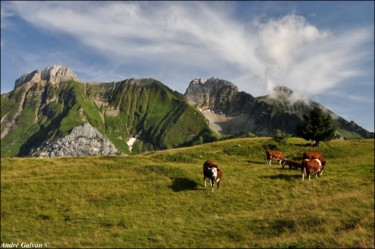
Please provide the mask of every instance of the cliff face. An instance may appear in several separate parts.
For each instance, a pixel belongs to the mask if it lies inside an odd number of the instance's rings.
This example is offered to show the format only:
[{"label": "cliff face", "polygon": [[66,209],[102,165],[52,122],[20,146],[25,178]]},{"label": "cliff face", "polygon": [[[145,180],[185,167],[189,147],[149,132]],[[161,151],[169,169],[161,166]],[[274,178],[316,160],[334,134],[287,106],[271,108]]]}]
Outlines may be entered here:
[{"label": "cliff face", "polygon": [[220,112],[228,114],[238,109],[233,106],[234,100],[238,93],[238,88],[233,83],[213,77],[207,80],[195,79],[190,82],[189,86],[186,91],[185,97],[189,103],[203,109],[208,110],[208,109],[216,112]]}]

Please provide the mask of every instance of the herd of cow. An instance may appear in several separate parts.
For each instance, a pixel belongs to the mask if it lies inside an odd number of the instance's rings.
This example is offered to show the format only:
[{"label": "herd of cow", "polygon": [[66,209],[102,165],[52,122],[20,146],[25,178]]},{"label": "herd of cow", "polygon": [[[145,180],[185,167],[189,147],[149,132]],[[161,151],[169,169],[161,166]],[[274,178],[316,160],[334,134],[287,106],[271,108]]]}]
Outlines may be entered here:
[{"label": "herd of cow", "polygon": [[284,157],[282,153],[277,151],[266,150],[266,160],[267,164],[271,165],[271,160],[278,160],[280,165],[282,165],[283,168],[288,165],[289,168],[300,169],[302,173],[302,179],[304,180],[305,174],[311,181],[310,176],[315,174],[316,178],[321,176],[326,165],[326,162],[323,156],[320,152],[304,152],[302,162],[292,161],[294,160],[288,160]]},{"label": "herd of cow", "polygon": [[[321,176],[326,165],[326,162],[323,156],[320,152],[304,152],[303,156],[303,160],[300,162],[286,159],[281,152],[266,149],[266,164],[271,165],[272,160],[277,160],[282,167],[289,166],[290,169],[300,169],[302,173],[302,180],[304,180],[306,174],[310,181],[310,175],[315,175],[317,179]],[[217,190],[219,190],[220,183],[222,175],[222,171],[219,165],[209,160],[203,163],[204,186],[206,187],[206,179],[209,179],[212,191],[214,191],[214,183],[217,182]]]}]

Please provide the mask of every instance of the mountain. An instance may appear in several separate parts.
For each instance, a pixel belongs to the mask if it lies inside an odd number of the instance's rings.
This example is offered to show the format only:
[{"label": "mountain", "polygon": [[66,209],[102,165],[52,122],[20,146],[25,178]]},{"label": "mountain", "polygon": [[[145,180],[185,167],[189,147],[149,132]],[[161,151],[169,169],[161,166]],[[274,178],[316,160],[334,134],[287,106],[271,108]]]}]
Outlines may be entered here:
[{"label": "mountain", "polygon": [[238,88],[231,82],[213,77],[207,80],[199,79],[195,79],[191,81],[184,95],[187,101],[201,111],[209,121],[212,129],[222,134],[231,135],[235,135],[241,133],[252,133],[256,135],[270,135],[275,130],[280,130],[289,134],[295,135],[296,127],[302,123],[303,115],[307,114],[315,107],[320,107],[332,116],[338,132],[338,137],[355,138],[365,138],[374,137],[374,133],[369,132],[353,122],[349,122],[337,115],[320,104],[303,97],[284,86],[278,86],[274,88],[273,94],[254,98],[251,94],[238,91]]},{"label": "mountain", "polygon": [[365,129],[361,127],[353,121],[348,121],[336,114],[319,103],[306,98],[305,97],[295,93],[290,89],[284,86],[275,87],[274,92],[272,95],[263,96],[256,98],[260,101],[265,102],[273,106],[282,111],[295,114],[301,118],[306,115],[315,107],[319,107],[331,116],[336,127],[337,132],[337,136],[343,138],[374,138],[374,132],[370,132]]},{"label": "mountain", "polygon": [[[92,150],[100,154],[113,154],[137,152],[150,150],[170,148],[195,144],[215,140],[215,135],[209,128],[207,120],[201,113],[186,102],[181,94],[173,91],[155,79],[127,79],[119,82],[101,83],[89,83],[81,82],[69,68],[58,65],[41,70],[37,70],[23,76],[16,80],[14,90],[1,95],[1,156],[58,156],[62,154],[66,156],[75,156],[71,148],[78,148],[79,143],[86,148],[94,133],[97,139],[92,144]],[[76,155],[80,156],[91,155],[88,151],[83,149]],[[65,148],[73,141],[70,149]],[[86,129],[79,129],[82,125]],[[136,142],[130,145],[129,141]]]},{"label": "mountain", "polygon": [[303,98],[286,87],[280,86],[275,88],[273,94],[254,98],[251,94],[242,92],[231,82],[216,78],[204,79],[195,79],[191,81],[184,95],[172,90],[153,78],[131,79],[106,83],[82,82],[68,67],[57,65],[41,70],[36,70],[17,79],[13,91],[1,95],[1,156],[36,156],[43,157],[68,156],[112,155],[136,153],[146,151],[187,146],[217,140],[220,135],[271,135],[276,129],[295,136],[296,126],[301,124],[303,115],[308,114],[313,107],[319,106],[333,117],[339,136],[347,138],[365,138],[374,137],[374,133],[368,132],[352,121],[348,122],[316,102]]},{"label": "mountain", "polygon": [[239,92],[237,87],[233,83],[216,78],[211,78],[207,80],[197,79],[191,81],[184,95],[188,102],[199,109],[206,117],[210,122],[210,127],[214,130],[222,134],[233,135],[240,133],[246,133],[250,132],[256,135],[270,135],[274,129],[279,129],[287,133],[294,134],[295,126],[301,123],[301,119],[297,115],[279,110],[275,106],[263,101],[260,101],[250,94],[243,92]]}]

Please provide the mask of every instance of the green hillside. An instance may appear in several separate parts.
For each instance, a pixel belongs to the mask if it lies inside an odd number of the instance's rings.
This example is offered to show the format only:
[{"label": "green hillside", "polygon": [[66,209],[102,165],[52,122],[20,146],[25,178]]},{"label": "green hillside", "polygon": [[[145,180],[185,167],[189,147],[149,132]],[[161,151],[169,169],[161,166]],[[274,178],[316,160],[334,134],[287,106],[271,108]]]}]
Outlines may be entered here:
[{"label": "green hillside", "polygon": [[[304,248],[374,248],[374,140],[333,141],[318,148],[327,159],[327,167],[321,178],[302,181],[300,171],[285,169],[275,163],[271,166],[265,164],[263,145],[271,143],[269,138],[247,138],[223,141],[185,148],[160,151],[130,156],[45,159],[21,158],[1,158],[1,243],[12,243],[33,242],[55,247],[121,247],[128,247],[223,248],[235,247]],[[203,186],[202,166],[206,158],[215,161],[222,167],[223,175],[220,191],[212,193],[210,189]],[[276,146],[290,159],[300,160],[302,153],[311,148],[303,146],[304,140],[290,137],[288,144]]]},{"label": "green hillside", "polygon": [[28,155],[31,149],[39,146],[45,141],[52,140],[68,134],[74,127],[84,122],[88,122],[111,141],[119,151],[129,154],[127,142],[131,137],[138,136],[138,143],[134,152],[138,152],[157,149],[164,149],[205,142],[215,139],[215,135],[209,130],[207,122],[203,115],[185,102],[180,94],[174,92],[158,81],[151,79],[131,79],[120,82],[112,83],[89,84],[78,82],[73,80],[56,84],[42,82],[38,83],[28,83],[7,94],[1,94],[1,105],[2,135],[1,152],[2,156]]}]

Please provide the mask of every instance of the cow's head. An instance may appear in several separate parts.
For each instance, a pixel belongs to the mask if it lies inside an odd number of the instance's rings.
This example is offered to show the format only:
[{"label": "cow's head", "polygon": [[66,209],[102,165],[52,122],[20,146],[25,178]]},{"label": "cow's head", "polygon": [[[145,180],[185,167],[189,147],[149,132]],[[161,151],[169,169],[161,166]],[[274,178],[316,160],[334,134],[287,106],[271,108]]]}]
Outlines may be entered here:
[{"label": "cow's head", "polygon": [[324,167],[323,167],[317,172],[317,176],[320,177],[323,173]]},{"label": "cow's head", "polygon": [[217,178],[217,168],[216,167],[212,167],[211,170],[212,174],[212,178],[215,179]]}]

